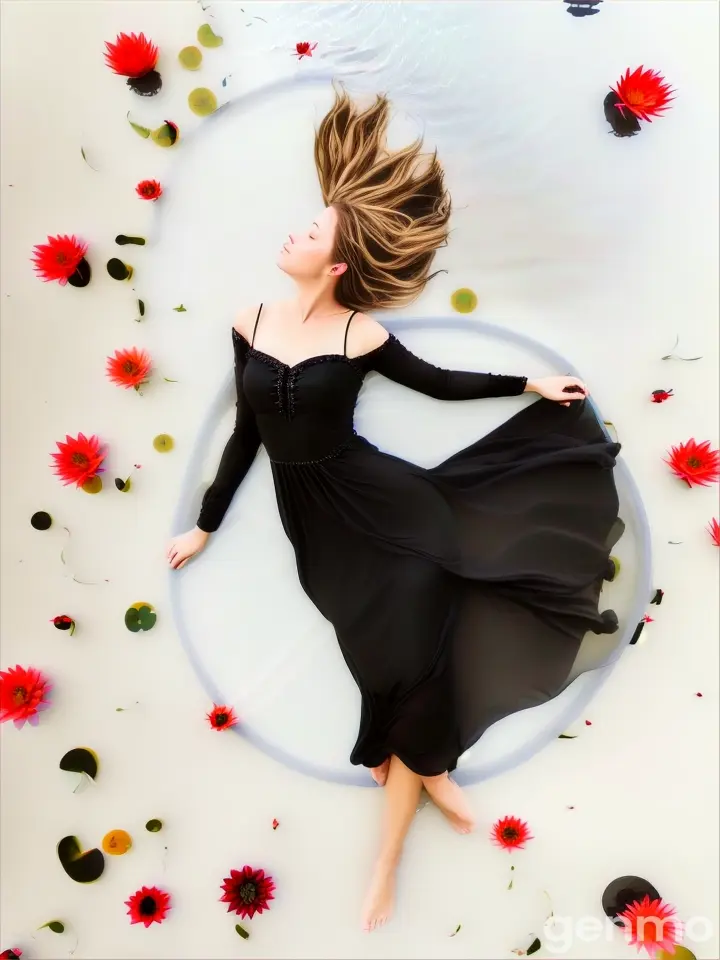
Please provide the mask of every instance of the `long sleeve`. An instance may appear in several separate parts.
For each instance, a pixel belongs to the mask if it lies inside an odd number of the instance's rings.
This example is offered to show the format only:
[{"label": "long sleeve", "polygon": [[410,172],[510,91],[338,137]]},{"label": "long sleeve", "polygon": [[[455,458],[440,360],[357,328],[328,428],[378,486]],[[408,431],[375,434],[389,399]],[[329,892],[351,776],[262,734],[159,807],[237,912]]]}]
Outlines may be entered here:
[{"label": "long sleeve", "polygon": [[453,401],[521,395],[525,390],[528,378],[519,376],[497,375],[489,373],[447,370],[433,365],[416,356],[391,334],[387,342],[369,356],[369,368],[377,371],[386,377],[412,389],[437,399]]},{"label": "long sleeve", "polygon": [[218,529],[236,491],[253,463],[261,442],[254,413],[249,404],[244,392],[243,383],[243,375],[248,347],[246,342],[234,334],[235,366],[235,377],[237,397],[235,427],[222,455],[215,479],[204,495],[197,525],[202,531],[213,532]]}]

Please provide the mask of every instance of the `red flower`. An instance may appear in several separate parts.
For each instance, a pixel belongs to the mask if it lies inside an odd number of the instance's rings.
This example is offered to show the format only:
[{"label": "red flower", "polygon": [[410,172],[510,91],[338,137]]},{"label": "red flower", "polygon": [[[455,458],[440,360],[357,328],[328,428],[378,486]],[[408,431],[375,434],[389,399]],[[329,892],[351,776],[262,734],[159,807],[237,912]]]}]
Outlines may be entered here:
[{"label": "red flower", "polygon": [[686,442],[672,447],[669,452],[669,459],[665,460],[675,475],[686,482],[688,486],[699,485],[706,486],[720,479],[720,451],[711,449],[710,440],[698,444],[693,438]]},{"label": "red flower", "polygon": [[272,829],[275,830],[280,826],[279,822],[277,819],[273,819],[272,824]]},{"label": "red flower", "polygon": [[126,350],[115,351],[114,357],[107,357],[107,376],[114,383],[120,386],[137,390],[148,380],[152,368],[150,355],[145,351],[134,347]]},{"label": "red flower", "polygon": [[720,547],[720,523],[717,518],[713,518],[708,525],[707,529],[715,546]]},{"label": "red flower", "polygon": [[275,888],[274,882],[270,876],[266,876],[263,870],[256,870],[246,865],[241,871],[231,870],[230,877],[224,879],[222,888],[224,892],[219,901],[228,903],[228,912],[234,912],[244,918],[252,918],[256,913],[260,914],[270,908],[268,901],[274,899],[273,892]]},{"label": "red flower", "polygon": [[675,98],[670,96],[673,91],[658,71],[646,70],[641,66],[631,73],[629,68],[612,89],[620,99],[620,103],[615,105],[622,114],[625,107],[640,119],[651,122],[652,117],[661,115],[663,111],[667,110],[669,102]]},{"label": "red flower", "polygon": [[48,236],[46,244],[36,245],[33,249],[33,258],[37,275],[45,281],[58,281],[62,286],[66,285],[70,277],[74,274],[88,249],[88,245],[79,240],[74,236],[58,235],[53,237]]},{"label": "red flower", "polygon": [[641,902],[634,900],[617,918],[623,921],[629,944],[637,946],[638,952],[644,947],[650,957],[655,957],[659,950],[672,954],[676,945],[682,938],[682,924],[674,918],[675,908],[666,903],[660,898],[651,901],[647,893]]},{"label": "red flower", "polygon": [[696,697],[701,698],[703,697],[703,694],[701,692],[697,692],[695,695]]},{"label": "red flower", "polygon": [[317,43],[303,42],[296,43],[296,50],[294,55],[301,59],[305,56],[312,57],[312,53],[316,48],[318,44]]},{"label": "red flower", "polygon": [[60,615],[51,619],[51,621],[58,630],[69,630],[71,635],[73,634],[76,626],[75,621],[70,617],[66,615]]},{"label": "red flower", "polygon": [[163,192],[161,184],[155,180],[143,180],[136,185],[136,192],[141,199],[156,201],[161,196]]},{"label": "red flower", "polygon": [[665,401],[673,396],[673,390],[671,389],[667,391],[665,390],[660,389],[652,391],[651,397],[652,403],[661,403]]},{"label": "red flower", "polygon": [[491,838],[496,844],[509,851],[516,849],[523,849],[526,842],[533,838],[526,822],[512,816],[508,816],[497,821],[492,828]]},{"label": "red flower", "polygon": [[36,727],[39,721],[38,714],[50,706],[48,695],[53,687],[39,670],[31,667],[26,669],[18,665],[5,671],[0,671],[0,722],[12,721],[19,730],[27,722]]},{"label": "red flower", "polygon": [[143,887],[134,894],[124,904],[129,908],[127,912],[131,919],[131,924],[143,923],[147,929],[153,922],[160,923],[164,920],[171,907],[171,900],[170,895],[156,887]]},{"label": "red flower", "polygon": [[120,33],[116,38],[115,44],[106,42],[105,58],[107,66],[117,74],[132,78],[136,78],[144,76],[155,68],[159,53],[158,48],[141,33],[141,35]]},{"label": "red flower", "polygon": [[653,618],[652,618],[647,614],[644,614],[642,618],[642,622],[647,623],[655,622]]},{"label": "red flower", "polygon": [[51,454],[55,461],[53,467],[57,475],[66,486],[74,482],[78,488],[104,470],[101,466],[105,456],[105,451],[101,447],[99,438],[94,435],[88,438],[81,433],[75,438],[66,435],[66,443],[57,442],[59,453]]},{"label": "red flower", "polygon": [[226,706],[213,705],[213,710],[206,716],[212,728],[218,731],[227,729],[235,725],[238,721],[233,708]]},{"label": "red flower", "polygon": [[22,951],[18,948],[14,948],[10,949],[6,949],[0,953],[0,960],[18,960],[22,955]]}]

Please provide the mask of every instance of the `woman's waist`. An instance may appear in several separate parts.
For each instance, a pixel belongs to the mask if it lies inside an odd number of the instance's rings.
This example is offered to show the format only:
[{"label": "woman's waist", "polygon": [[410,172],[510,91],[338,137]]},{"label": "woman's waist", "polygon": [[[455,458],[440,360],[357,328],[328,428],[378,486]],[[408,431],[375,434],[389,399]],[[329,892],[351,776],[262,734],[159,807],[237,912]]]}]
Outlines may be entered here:
[{"label": "woman's waist", "polygon": [[360,441],[352,425],[344,425],[331,429],[325,425],[320,429],[315,428],[310,424],[295,424],[291,422],[280,426],[276,424],[264,430],[260,424],[260,436],[272,463],[303,464],[319,462],[331,459],[349,447],[356,441]]}]

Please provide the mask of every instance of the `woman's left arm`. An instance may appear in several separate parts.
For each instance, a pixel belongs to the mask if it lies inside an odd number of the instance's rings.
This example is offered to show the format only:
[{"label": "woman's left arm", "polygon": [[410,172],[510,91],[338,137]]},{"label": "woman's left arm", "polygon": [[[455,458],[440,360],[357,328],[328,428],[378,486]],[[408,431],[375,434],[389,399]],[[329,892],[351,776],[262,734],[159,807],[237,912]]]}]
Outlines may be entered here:
[{"label": "woman's left arm", "polygon": [[549,377],[530,380],[526,377],[444,369],[433,365],[413,354],[391,333],[387,341],[368,355],[369,368],[377,371],[388,378],[419,392],[438,399],[455,401],[495,397],[515,396],[527,392],[534,392],[546,398],[569,405],[570,401],[583,399],[588,395],[584,384],[575,377]]}]

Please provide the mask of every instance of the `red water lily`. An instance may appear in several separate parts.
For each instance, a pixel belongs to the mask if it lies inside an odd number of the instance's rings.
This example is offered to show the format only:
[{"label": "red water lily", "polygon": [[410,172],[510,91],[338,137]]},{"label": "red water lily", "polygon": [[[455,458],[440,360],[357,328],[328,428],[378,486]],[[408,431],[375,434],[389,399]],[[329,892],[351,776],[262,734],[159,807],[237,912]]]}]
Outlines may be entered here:
[{"label": "red water lily", "polygon": [[220,731],[227,729],[235,725],[238,721],[233,708],[223,705],[213,705],[212,711],[206,715],[211,727],[215,730]]},{"label": "red water lily", "polygon": [[711,447],[710,440],[698,443],[693,438],[684,443],[671,447],[668,458],[664,460],[670,467],[674,474],[690,486],[697,485],[706,486],[720,479],[720,451]]},{"label": "red water lily", "polygon": [[491,834],[491,840],[501,847],[509,851],[516,849],[523,849],[526,842],[533,838],[526,822],[514,816],[506,816],[496,822],[493,826]]},{"label": "red water lily", "polygon": [[106,42],[105,60],[107,65],[115,74],[137,79],[155,69],[159,54],[158,47],[145,37],[142,32],[138,35],[121,33],[116,38],[115,43]]},{"label": "red water lily", "polygon": [[676,909],[659,898],[652,901],[647,893],[641,901],[634,900],[623,912],[618,914],[618,919],[623,921],[628,943],[636,946],[639,952],[644,948],[650,957],[654,957],[661,951],[671,954],[675,953],[675,945],[682,940],[683,932],[681,922],[675,919]]},{"label": "red water lily", "polygon": [[136,187],[136,192],[141,199],[155,201],[161,196],[163,192],[161,184],[156,180],[147,179],[138,183]]},{"label": "red water lily", "polygon": [[675,98],[669,95],[674,92],[658,71],[646,70],[641,65],[631,73],[630,69],[620,78],[615,87],[610,86],[621,102],[614,105],[624,115],[625,107],[639,119],[651,122],[652,118],[660,115],[669,108],[669,102]]},{"label": "red water lily", "polygon": [[313,52],[319,43],[301,42],[296,43],[296,49],[293,55],[301,59],[306,56],[311,58]]},{"label": "red water lily", "polygon": [[128,914],[131,919],[131,924],[143,923],[147,929],[152,923],[161,923],[166,917],[171,907],[171,899],[169,894],[155,887],[147,887],[143,886],[124,903],[128,908]]},{"label": "red water lily", "polygon": [[708,525],[707,529],[715,546],[720,547],[720,523],[717,518],[713,518]]},{"label": "red water lily", "polygon": [[661,403],[665,401],[673,396],[673,390],[658,389],[651,392],[651,401],[654,403]]},{"label": "red water lily", "polygon": [[50,706],[49,697],[52,686],[46,677],[38,670],[32,667],[26,668],[17,665],[5,671],[0,671],[0,722],[12,721],[19,730],[27,722],[36,727],[39,721],[39,713]]},{"label": "red water lily", "polygon": [[148,381],[152,367],[151,359],[148,353],[144,350],[134,347],[128,349],[116,350],[114,356],[107,358],[107,367],[106,372],[109,379],[114,383],[125,388],[134,388],[137,392],[142,385]]},{"label": "red water lily", "polygon": [[75,236],[59,235],[47,237],[47,243],[33,246],[33,254],[34,268],[38,276],[46,282],[55,281],[64,286],[76,272],[88,249],[88,244],[78,240]]},{"label": "red water lily", "polygon": [[0,954],[0,960],[18,960],[22,955],[22,951],[18,948],[12,948],[4,950]]},{"label": "red water lily", "polygon": [[268,901],[274,899],[273,893],[275,886],[273,879],[262,870],[258,870],[246,865],[239,871],[232,869],[228,878],[224,878],[222,888],[224,892],[219,901],[228,903],[228,912],[234,912],[242,917],[251,919],[256,913],[260,914],[270,908]]},{"label": "red water lily", "polygon": [[75,439],[67,434],[65,443],[58,441],[57,445],[59,452],[51,454],[55,462],[53,467],[58,477],[66,485],[74,483],[79,488],[105,470],[101,466],[105,456],[105,451],[98,437],[94,435],[88,438],[81,432]]}]

